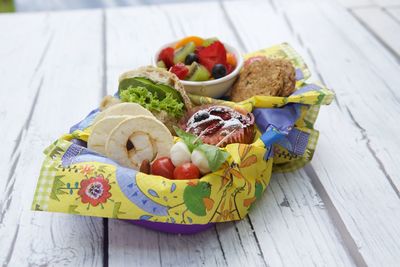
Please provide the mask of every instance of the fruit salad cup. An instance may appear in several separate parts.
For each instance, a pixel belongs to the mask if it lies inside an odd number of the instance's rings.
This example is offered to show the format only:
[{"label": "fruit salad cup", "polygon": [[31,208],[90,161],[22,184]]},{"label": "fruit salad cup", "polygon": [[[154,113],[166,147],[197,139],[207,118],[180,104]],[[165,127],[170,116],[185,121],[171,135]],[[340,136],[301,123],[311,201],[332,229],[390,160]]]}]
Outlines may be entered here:
[{"label": "fruit salad cup", "polygon": [[219,98],[226,94],[233,84],[243,64],[243,60],[238,50],[233,47],[214,38],[204,39],[194,36],[189,36],[178,41],[164,45],[154,56],[153,64],[159,67],[167,69],[177,75],[184,85],[185,89],[188,93],[216,98]]}]

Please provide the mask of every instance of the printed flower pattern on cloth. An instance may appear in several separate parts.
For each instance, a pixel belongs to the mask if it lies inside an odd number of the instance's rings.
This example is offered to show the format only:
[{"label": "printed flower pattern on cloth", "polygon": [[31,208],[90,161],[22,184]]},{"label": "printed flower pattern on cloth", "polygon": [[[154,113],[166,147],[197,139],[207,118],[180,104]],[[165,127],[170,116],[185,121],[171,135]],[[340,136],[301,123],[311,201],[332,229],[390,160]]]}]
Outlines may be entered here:
[{"label": "printed flower pattern on cloth", "polygon": [[82,165],[84,166],[80,166],[79,169],[80,173],[84,174],[85,175],[91,175],[95,169],[95,167],[91,165]]},{"label": "printed flower pattern on cloth", "polygon": [[82,180],[80,185],[81,187],[78,192],[80,196],[83,203],[88,203],[93,206],[101,205],[106,202],[111,197],[111,193],[109,191],[111,187],[107,179],[105,179],[103,175],[101,173],[95,177],[90,177],[92,178]]}]

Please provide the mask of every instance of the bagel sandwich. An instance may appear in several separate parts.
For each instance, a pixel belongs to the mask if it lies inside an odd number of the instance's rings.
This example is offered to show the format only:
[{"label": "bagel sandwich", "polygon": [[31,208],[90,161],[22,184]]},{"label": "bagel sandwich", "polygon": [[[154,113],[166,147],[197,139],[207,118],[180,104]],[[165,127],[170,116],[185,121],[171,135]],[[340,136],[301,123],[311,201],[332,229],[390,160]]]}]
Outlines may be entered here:
[{"label": "bagel sandwich", "polygon": [[191,102],[185,91],[183,86],[179,79],[176,75],[161,68],[150,66],[145,66],[134,70],[123,73],[119,78],[118,94],[122,102],[130,102],[137,103],[148,110],[159,120],[166,125],[169,130],[174,134],[173,126],[178,124],[180,119],[182,118],[186,111],[192,108]]}]

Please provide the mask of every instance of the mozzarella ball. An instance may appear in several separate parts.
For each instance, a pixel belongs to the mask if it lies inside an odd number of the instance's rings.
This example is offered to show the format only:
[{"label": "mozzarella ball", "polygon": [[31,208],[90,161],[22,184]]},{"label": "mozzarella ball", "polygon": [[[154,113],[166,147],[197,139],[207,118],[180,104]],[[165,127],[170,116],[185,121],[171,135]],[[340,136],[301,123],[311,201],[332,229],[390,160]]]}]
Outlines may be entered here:
[{"label": "mozzarella ball", "polygon": [[199,169],[202,174],[205,174],[211,172],[208,161],[204,153],[199,150],[195,149],[192,153],[191,158],[192,163],[196,165]]},{"label": "mozzarella ball", "polygon": [[186,144],[182,142],[176,142],[171,148],[170,153],[170,157],[174,165],[177,167],[185,163],[187,163],[191,161],[191,154]]}]

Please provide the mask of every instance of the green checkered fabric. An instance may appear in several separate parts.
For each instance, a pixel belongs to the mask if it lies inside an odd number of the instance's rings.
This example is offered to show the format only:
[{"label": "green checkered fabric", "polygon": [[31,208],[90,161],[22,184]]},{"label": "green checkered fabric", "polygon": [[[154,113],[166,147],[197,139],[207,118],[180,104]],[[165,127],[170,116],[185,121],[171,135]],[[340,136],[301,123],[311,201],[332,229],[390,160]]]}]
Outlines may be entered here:
[{"label": "green checkered fabric", "polygon": [[46,157],[43,162],[37,186],[35,193],[34,198],[32,209],[35,210],[48,210],[48,206],[51,195],[56,177],[56,171],[57,165],[62,156],[69,146],[71,144],[68,142],[62,142],[56,141],[44,150]]},{"label": "green checkered fabric", "polygon": [[33,205],[32,210],[48,210],[48,205],[50,198],[53,185],[56,174],[55,168],[56,166],[55,162],[50,157],[46,157],[42,166],[40,177],[38,182],[36,191],[34,197]]}]

